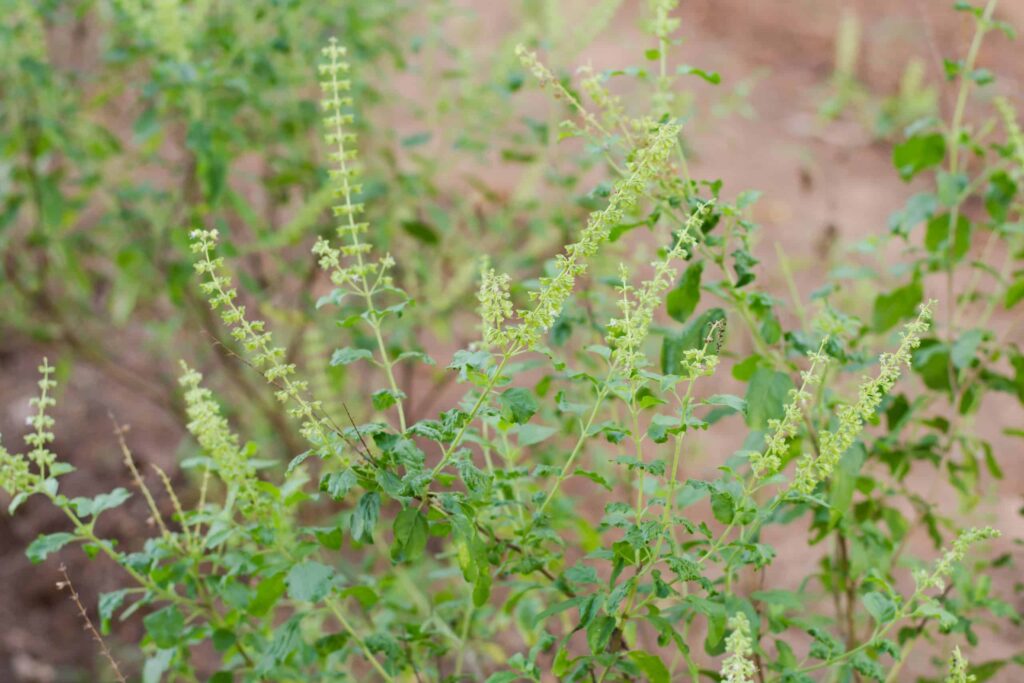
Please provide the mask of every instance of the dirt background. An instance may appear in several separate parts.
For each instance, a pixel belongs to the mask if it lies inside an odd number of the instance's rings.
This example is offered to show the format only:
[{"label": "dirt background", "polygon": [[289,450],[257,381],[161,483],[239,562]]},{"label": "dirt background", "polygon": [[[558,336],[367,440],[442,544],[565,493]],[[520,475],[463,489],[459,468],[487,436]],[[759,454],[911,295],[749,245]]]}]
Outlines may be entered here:
[{"label": "dirt background", "polygon": [[[718,89],[690,82],[701,114],[688,126],[687,137],[693,149],[692,173],[699,178],[723,178],[728,195],[753,187],[765,193],[754,215],[762,227],[760,281],[781,298],[789,298],[777,265],[776,244],[798,271],[797,282],[804,295],[821,284],[828,267],[847,257],[834,246],[885,232],[888,217],[918,188],[901,183],[891,165],[888,145],[872,137],[855,111],[826,126],[816,117],[833,70],[836,32],[844,13],[855,15],[863,25],[856,75],[871,97],[882,98],[895,93],[907,62],[916,55],[925,61],[929,82],[940,82],[940,57],[957,58],[965,51],[973,29],[965,16],[952,11],[945,0],[683,0],[680,10],[684,40],[675,59],[721,72],[724,84]],[[22,550],[39,533],[64,529],[61,514],[31,500],[15,518],[0,513],[0,682],[95,680],[90,669],[97,652],[66,596],[55,589],[60,561],[64,561],[87,605],[94,605],[98,593],[121,587],[123,577],[104,562],[86,562],[78,550],[65,551],[40,566],[30,565]],[[59,398],[55,450],[80,469],[67,480],[69,489],[87,493],[128,484],[107,415],[110,410],[131,427],[129,440],[138,460],[172,470],[183,428],[153,406],[84,361],[77,361]],[[1024,427],[1020,406],[991,395],[980,414],[978,429],[991,438],[1007,476],[993,487],[977,518],[1002,528],[1006,535],[1000,549],[1013,550],[1011,539],[1024,535],[1020,509],[1024,469],[1017,445],[998,433],[1007,426]],[[42,347],[6,334],[0,340],[0,430],[9,446],[20,444]],[[612,25],[581,57],[598,69],[636,62],[643,46],[637,27],[640,3],[628,0]],[[998,91],[1019,98],[1024,77],[1024,50],[998,34],[982,50],[981,63],[999,74]],[[106,518],[100,529],[128,539],[149,534],[141,500],[134,500]],[[748,82],[751,117],[715,114],[711,103],[723,90]],[[514,23],[515,2],[465,2],[479,10],[489,33],[499,34]],[[968,654],[979,661],[1020,652],[1023,636],[1018,632],[984,634],[984,648]],[[783,539],[772,539],[780,544],[780,554],[767,581],[790,584],[791,568],[809,562]],[[1024,29],[1024,0],[1005,0],[996,15]],[[717,465],[702,456],[715,449],[705,443],[686,476],[699,476]],[[114,655],[131,666],[137,653],[113,640]],[[1001,574],[995,581],[1007,589],[1022,577]],[[128,640],[139,627],[135,619],[120,631]],[[939,96],[943,112],[949,113],[949,88]],[[992,680],[1014,683],[1020,675],[1007,673]]]}]

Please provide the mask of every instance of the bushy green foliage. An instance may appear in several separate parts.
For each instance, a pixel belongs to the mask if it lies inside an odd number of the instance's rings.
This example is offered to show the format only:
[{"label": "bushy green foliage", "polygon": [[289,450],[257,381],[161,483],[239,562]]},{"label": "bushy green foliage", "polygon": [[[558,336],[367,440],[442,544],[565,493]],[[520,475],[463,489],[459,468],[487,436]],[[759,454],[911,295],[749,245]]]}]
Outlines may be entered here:
[{"label": "bushy green foliage", "polygon": [[[720,78],[690,66],[671,69],[675,2],[651,2],[649,68],[583,75],[578,89],[527,45],[505,51],[565,108],[567,122],[539,130],[538,168],[552,162],[556,137],[579,155],[573,166],[608,174],[581,202],[511,202],[493,218],[520,209],[544,248],[481,262],[470,244],[447,245],[468,237],[400,212],[459,213],[460,209],[402,188],[405,178],[376,169],[377,144],[358,113],[375,100],[359,69],[375,55],[331,38],[315,71],[303,29],[325,20],[318,11],[155,1],[110,6],[133,30],[122,38],[125,64],[153,62],[152,114],[183,123],[192,156],[188,211],[168,212],[173,201],[128,201],[119,211],[141,211],[174,249],[174,273],[188,251],[196,274],[176,286],[216,312],[247,378],[254,370],[284,408],[269,427],[294,435],[244,443],[200,373],[183,364],[181,403],[194,443],[195,496],[147,489],[123,440],[125,460],[160,532],[140,544],[99,537],[95,520],[133,495],[125,489],[69,499],[59,479],[73,469],[52,452],[52,368],[44,361],[25,454],[0,448],[0,481],[14,513],[31,495],[46,498],[68,518],[68,530],[39,537],[27,551],[36,562],[72,543],[123,568],[130,586],[100,598],[100,624],[143,614],[144,680],[625,681],[898,681],[907,662],[948,657],[947,681],[964,682],[1019,667],[1021,654],[971,669],[956,644],[977,644],[981,627],[1019,628],[1011,596],[994,594],[984,569],[1013,562],[991,551],[997,530],[968,523],[982,491],[983,467],[998,479],[1000,455],[973,430],[970,418],[990,391],[1024,402],[1024,357],[1010,331],[989,328],[993,315],[1024,299],[1021,230],[1024,139],[1009,101],[998,102],[996,124],[967,125],[970,91],[992,78],[975,67],[981,38],[994,27],[992,8],[970,8],[979,29],[966,58],[948,69],[961,86],[951,122],[918,121],[893,151],[895,181],[934,172],[934,186],[893,217],[891,233],[861,246],[880,250],[888,241],[906,247],[896,283],[876,295],[870,311],[857,304],[857,278],[891,282],[893,274],[844,268],[788,315],[786,304],[758,288],[750,191],[730,197],[719,182],[691,178],[682,138],[686,114],[675,77]],[[309,233],[312,252],[294,263],[322,270],[334,289],[316,302],[324,341],[347,337],[332,354],[301,363],[280,338],[294,333],[288,321],[263,316],[239,282],[245,246],[227,238],[228,170],[249,142],[290,148],[272,164],[295,164],[313,204],[334,216],[333,232],[300,211],[298,227],[253,227],[253,253],[266,254]],[[308,107],[280,110],[228,78],[239,61],[260,72],[281,58],[320,76],[323,153],[302,140],[318,124]],[[463,391],[430,418],[412,415],[400,365],[425,374],[444,372]],[[466,321],[470,305],[479,305],[476,338],[436,369],[418,342],[436,328]],[[225,40],[220,32],[263,11],[282,17],[282,54]],[[434,262],[436,248],[480,273],[476,299],[417,279]],[[346,42],[380,47],[398,5],[366,3],[345,25],[374,20]],[[916,493],[908,478],[919,471],[946,477],[960,495],[961,515]],[[782,539],[806,538],[802,575],[766,585]],[[42,216],[50,200],[38,202],[31,243],[52,256],[73,219]],[[41,61],[29,34],[41,14],[19,3],[16,74]],[[54,295],[42,279],[26,289],[23,316],[56,330],[67,321],[39,304]],[[372,380],[369,393],[320,381],[328,361]],[[156,244],[125,283],[153,290]],[[576,220],[563,249],[538,264],[559,224]],[[608,85],[625,74],[637,80],[628,106]],[[967,258],[979,234],[1002,265]],[[643,249],[642,226],[659,247],[649,265],[631,257]],[[716,475],[704,480],[688,464],[703,450]],[[908,541],[925,529],[933,547],[912,557]],[[746,387],[740,393],[716,393],[725,374]],[[437,268],[433,277],[464,285],[463,272]],[[939,303],[924,296],[936,277],[946,286]],[[154,500],[169,496],[176,514],[166,519]],[[239,415],[257,397],[240,395],[230,403]],[[270,286],[296,273],[289,265],[270,275]],[[45,165],[38,153],[23,168],[29,176]],[[59,94],[60,88],[42,83],[26,92]],[[465,135],[472,136],[477,112],[466,111]],[[575,173],[558,189],[567,193],[583,180]],[[99,315],[91,302],[65,303]]]}]

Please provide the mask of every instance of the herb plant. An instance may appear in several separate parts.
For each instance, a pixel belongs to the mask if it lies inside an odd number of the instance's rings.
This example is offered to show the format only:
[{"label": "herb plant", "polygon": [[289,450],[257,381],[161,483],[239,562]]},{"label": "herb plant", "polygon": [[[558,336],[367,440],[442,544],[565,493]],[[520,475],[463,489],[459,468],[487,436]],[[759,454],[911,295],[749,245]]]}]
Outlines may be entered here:
[{"label": "herb plant", "polygon": [[[993,322],[1024,299],[1021,231],[1024,140],[1011,102],[997,99],[993,121],[967,122],[972,91],[993,79],[975,64],[985,34],[1010,28],[994,20],[995,1],[980,9],[959,3],[977,22],[977,34],[964,61],[946,64],[959,89],[951,121],[917,121],[892,152],[898,178],[934,174],[933,185],[893,216],[890,234],[861,248],[902,247],[897,272],[837,271],[825,287],[787,303],[759,288],[751,191],[730,197],[719,182],[691,177],[685,142],[688,106],[675,90],[683,76],[718,82],[718,74],[672,63],[675,1],[650,4],[648,68],[581,74],[578,83],[552,72],[527,36],[514,58],[569,118],[543,130],[543,163],[554,163],[556,137],[580,154],[576,167],[608,174],[581,202],[589,210],[559,251],[525,275],[525,258],[472,259],[476,312],[421,276],[431,261],[413,253],[438,237],[429,223],[409,216],[403,235],[378,225],[400,216],[406,196],[395,189],[395,205],[374,210],[374,147],[357,115],[370,88],[360,82],[360,61],[334,38],[323,48],[318,69],[327,185],[314,194],[333,220],[333,231],[316,230],[310,263],[331,286],[315,304],[323,343],[347,336],[341,347],[303,364],[290,349],[288,324],[263,315],[236,273],[245,254],[210,215],[227,182],[209,132],[211,93],[195,93],[193,81],[157,84],[161,108],[187,122],[200,196],[184,217],[192,227],[167,229],[164,239],[190,247],[195,291],[216,315],[240,375],[264,383],[279,405],[262,409],[276,438],[245,442],[229,413],[196,368],[181,363],[179,399],[195,453],[182,463],[195,486],[177,492],[166,474],[151,488],[131,457],[130,438],[118,427],[117,441],[137,488],[71,498],[60,480],[73,469],[53,452],[54,368],[44,359],[24,453],[0,448],[0,481],[14,514],[31,496],[45,499],[67,517],[67,530],[39,537],[27,550],[36,562],[72,544],[123,569],[127,587],[99,598],[97,638],[115,622],[141,614],[144,681],[728,681],[908,681],[908,673],[956,683],[1019,675],[1022,653],[971,666],[960,648],[978,644],[979,630],[1021,627],[1011,596],[996,594],[985,570],[1013,565],[1012,554],[994,555],[1000,532],[975,519],[985,475],[1000,478],[1000,455],[970,421],[991,391],[1024,403],[1024,358],[1009,323]],[[165,78],[195,59],[190,37],[203,29],[175,2],[116,6],[136,21]],[[100,537],[96,520],[134,495],[145,498],[156,533],[143,541]],[[428,416],[412,411],[410,377],[450,378],[462,395]],[[449,324],[473,328],[473,341],[443,359],[424,352],[426,331]],[[946,477],[961,502],[960,515],[916,491],[911,475]],[[800,577],[771,572],[783,545],[805,559]],[[901,280],[860,305],[857,277]],[[367,392],[322,381],[330,364],[365,382]],[[212,57],[200,82],[230,99]],[[977,235],[1003,263],[968,258]],[[610,86],[628,76],[647,97],[623,97]],[[274,249],[287,231],[256,238],[261,248]],[[290,123],[301,139],[308,111]],[[110,677],[124,678],[106,647]],[[931,545],[910,544],[919,528]]]}]

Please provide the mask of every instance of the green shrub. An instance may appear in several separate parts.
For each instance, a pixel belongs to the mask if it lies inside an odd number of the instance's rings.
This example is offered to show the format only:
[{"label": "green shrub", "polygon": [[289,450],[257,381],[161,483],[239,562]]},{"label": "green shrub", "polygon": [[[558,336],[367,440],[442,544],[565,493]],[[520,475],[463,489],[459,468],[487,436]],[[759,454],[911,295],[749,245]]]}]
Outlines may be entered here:
[{"label": "green shrub", "polygon": [[[415,341],[428,331],[465,319],[458,296],[437,307],[444,283],[425,285],[407,272],[430,264],[372,221],[371,168],[360,161],[356,110],[365,91],[339,42],[328,43],[319,70],[329,185],[315,196],[331,198],[335,233],[317,232],[314,260],[335,288],[316,304],[353,340],[330,355],[330,363],[374,380],[373,392],[324,395],[323,359],[306,372],[234,284],[238,250],[200,209],[186,217],[201,228],[167,231],[175,244],[188,232],[200,293],[218,315],[242,362],[270,386],[301,446],[284,467],[281,444],[244,443],[198,372],[184,365],[182,403],[197,454],[181,464],[195,474],[196,496],[148,490],[123,440],[125,459],[156,523],[157,535],[127,549],[96,533],[96,519],[133,495],[122,487],[90,498],[62,494],[60,479],[72,469],[52,452],[53,369],[44,361],[25,454],[0,449],[0,485],[12,498],[12,514],[29,496],[42,496],[68,516],[68,530],[40,537],[27,550],[35,562],[74,542],[122,567],[131,585],[99,598],[100,631],[134,614],[143,613],[144,680],[631,681],[897,681],[907,662],[950,653],[947,681],[981,680],[1019,665],[1019,655],[970,668],[955,643],[977,644],[979,627],[1016,628],[1021,618],[1005,596],[994,593],[984,569],[1013,561],[988,552],[998,531],[969,525],[910,486],[911,473],[946,477],[959,495],[963,519],[979,501],[984,470],[1000,478],[999,457],[970,423],[988,391],[1024,400],[1024,358],[1009,329],[992,327],[993,315],[1024,299],[1020,184],[1024,176],[1024,140],[1009,102],[998,101],[999,125],[967,125],[966,105],[974,88],[992,79],[975,62],[995,4],[974,10],[978,34],[965,61],[948,66],[960,89],[952,121],[917,123],[892,154],[903,179],[934,172],[934,183],[893,217],[891,234],[861,246],[906,245],[896,284],[878,291],[870,312],[857,305],[857,278],[889,283],[891,273],[845,267],[807,300],[794,296],[795,326],[784,302],[758,289],[750,192],[727,197],[719,182],[691,178],[681,135],[686,104],[674,95],[675,76],[719,77],[692,67],[670,68],[674,1],[652,2],[650,69],[584,75],[579,87],[556,75],[526,46],[515,50],[521,65],[571,113],[557,135],[581,143],[577,169],[606,165],[610,179],[584,198],[588,214],[562,251],[520,278],[526,258],[482,264],[465,245],[453,252],[479,270],[479,339],[440,362],[465,391],[434,418],[412,417],[399,367],[434,365]],[[197,30],[155,16],[153,48],[187,64]],[[805,537],[803,573],[773,585],[778,540]],[[649,110],[638,115],[606,87],[610,78],[627,74],[650,86]],[[207,99],[161,84],[156,89],[204,126]],[[635,263],[643,226],[660,246],[649,266]],[[688,464],[701,450],[716,466],[714,479],[696,478]],[[434,227],[413,221],[402,240],[430,244]],[[1003,265],[967,258],[978,234]],[[934,547],[913,558],[907,541],[924,528]],[[945,285],[941,304],[924,297],[935,278]],[[176,514],[165,519],[155,500],[169,496]]]}]

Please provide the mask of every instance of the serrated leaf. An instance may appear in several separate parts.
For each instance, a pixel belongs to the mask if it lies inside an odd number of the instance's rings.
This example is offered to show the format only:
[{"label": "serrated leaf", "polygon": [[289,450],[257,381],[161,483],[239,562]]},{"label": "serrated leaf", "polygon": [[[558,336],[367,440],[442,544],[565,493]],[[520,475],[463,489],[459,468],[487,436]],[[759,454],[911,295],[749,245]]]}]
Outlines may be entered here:
[{"label": "serrated leaf", "polygon": [[132,589],[123,589],[100,594],[98,601],[98,613],[100,620],[100,627],[103,634],[108,633],[110,622],[116,612],[132,592]]},{"label": "serrated leaf", "polygon": [[285,578],[289,597],[294,600],[308,602],[318,602],[324,598],[331,589],[335,570],[317,561],[305,561],[292,567]]},{"label": "serrated leaf", "polygon": [[359,542],[366,543],[373,543],[373,532],[379,517],[380,507],[380,495],[375,491],[369,491],[362,496],[352,516],[351,525],[351,532],[354,539]]},{"label": "serrated leaf", "polygon": [[587,625],[586,632],[586,639],[592,653],[597,654],[602,654],[609,643],[611,636],[615,629],[616,625],[615,618],[605,615],[596,618]]},{"label": "serrated leaf", "polygon": [[391,552],[392,560],[396,562],[414,562],[422,556],[426,548],[428,537],[428,524],[426,518],[419,509],[411,507],[403,510],[396,516],[393,524],[394,542]]},{"label": "serrated leaf", "polygon": [[148,634],[158,648],[164,649],[176,647],[179,643],[181,635],[185,625],[185,618],[176,605],[169,605],[144,617],[143,622]]},{"label": "serrated leaf", "polygon": [[896,615],[896,608],[895,604],[889,597],[882,593],[878,592],[870,592],[864,595],[862,599],[867,610],[878,624],[888,623]]},{"label": "serrated leaf", "polygon": [[642,651],[635,650],[628,653],[632,661],[643,673],[647,680],[651,683],[669,683],[670,679],[670,673],[668,669],[661,659],[655,655]]},{"label": "serrated leaf", "polygon": [[525,424],[537,412],[538,404],[529,390],[518,387],[514,387],[502,392],[499,401],[501,407],[503,420],[517,424]]},{"label": "serrated leaf", "polygon": [[330,472],[322,476],[319,487],[321,491],[325,491],[335,500],[340,500],[344,498],[357,482],[357,478],[355,472],[350,468],[339,472]]},{"label": "serrated leaf", "polygon": [[33,563],[40,563],[50,555],[76,539],[74,534],[63,532],[40,535],[30,544],[26,550],[26,554],[29,560]]},{"label": "serrated leaf", "polygon": [[373,354],[370,350],[345,347],[334,351],[329,362],[331,366],[347,365],[363,359],[373,359]]},{"label": "serrated leaf", "polygon": [[75,508],[76,514],[80,517],[86,517],[91,516],[96,517],[104,511],[119,507],[131,497],[131,493],[122,487],[118,487],[110,492],[98,495],[93,498],[85,498],[81,497],[72,499],[69,503]]}]

